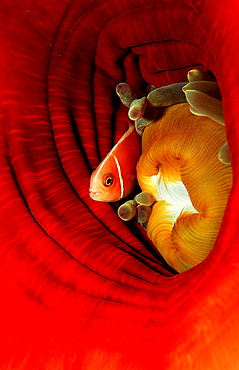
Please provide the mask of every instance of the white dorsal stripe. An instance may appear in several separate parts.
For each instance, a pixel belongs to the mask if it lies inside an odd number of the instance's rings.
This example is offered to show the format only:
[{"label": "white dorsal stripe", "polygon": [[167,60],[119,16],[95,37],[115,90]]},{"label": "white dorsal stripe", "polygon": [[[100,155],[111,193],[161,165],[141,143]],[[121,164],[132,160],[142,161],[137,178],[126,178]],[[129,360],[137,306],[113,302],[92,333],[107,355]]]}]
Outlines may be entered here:
[{"label": "white dorsal stripe", "polygon": [[124,184],[121,171],[120,165],[118,160],[114,154],[113,156],[117,167],[118,173],[118,174],[120,182],[121,193],[120,195],[122,200],[124,193]]}]

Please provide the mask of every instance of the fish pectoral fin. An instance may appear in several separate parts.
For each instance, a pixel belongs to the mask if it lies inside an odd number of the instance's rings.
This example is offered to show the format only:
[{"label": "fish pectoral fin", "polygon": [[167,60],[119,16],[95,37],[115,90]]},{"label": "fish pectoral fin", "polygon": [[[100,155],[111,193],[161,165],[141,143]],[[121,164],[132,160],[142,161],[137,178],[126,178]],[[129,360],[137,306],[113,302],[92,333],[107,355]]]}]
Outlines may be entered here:
[{"label": "fish pectoral fin", "polygon": [[223,163],[226,164],[231,164],[231,161],[229,149],[228,142],[226,142],[221,148],[219,151],[218,156],[219,160]]}]

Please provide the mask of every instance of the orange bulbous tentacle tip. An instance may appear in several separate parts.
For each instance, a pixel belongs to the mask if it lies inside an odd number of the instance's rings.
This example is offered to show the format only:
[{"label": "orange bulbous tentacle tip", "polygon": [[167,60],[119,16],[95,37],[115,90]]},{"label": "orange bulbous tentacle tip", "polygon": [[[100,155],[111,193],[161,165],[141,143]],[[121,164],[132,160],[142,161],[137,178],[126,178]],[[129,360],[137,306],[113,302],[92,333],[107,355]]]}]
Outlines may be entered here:
[{"label": "orange bulbous tentacle tip", "polygon": [[135,89],[131,86],[123,81],[116,86],[116,93],[119,97],[122,103],[129,108],[132,101],[137,98],[137,93]]},{"label": "orange bulbous tentacle tip", "polygon": [[134,200],[140,205],[148,206],[152,206],[155,201],[155,200],[154,196],[150,193],[146,191],[143,191],[135,196]]},{"label": "orange bulbous tentacle tip", "polygon": [[137,205],[135,201],[133,200],[129,200],[121,205],[118,209],[118,216],[124,221],[128,221],[132,219],[136,214],[136,209]]},{"label": "orange bulbous tentacle tip", "polygon": [[200,71],[201,70],[195,69],[193,69],[188,72],[187,77],[189,82],[200,81],[216,81],[211,77],[210,77],[208,73]]},{"label": "orange bulbous tentacle tip", "polygon": [[149,125],[156,120],[158,113],[157,108],[150,106],[146,106],[145,111],[142,117],[139,119],[135,121],[135,128],[137,132],[141,137],[145,128],[145,127]]},{"label": "orange bulbous tentacle tip", "polygon": [[119,97],[125,97],[132,96],[135,92],[134,88],[128,84],[124,82],[119,83],[116,87],[116,92]]},{"label": "orange bulbous tentacle tip", "polygon": [[141,224],[145,225],[147,223],[152,211],[150,206],[148,206],[140,204],[140,205],[137,206],[137,221]]},{"label": "orange bulbous tentacle tip", "polygon": [[146,88],[146,94],[150,94],[149,93],[157,88],[156,86],[151,84],[152,85],[148,85]]},{"label": "orange bulbous tentacle tip", "polygon": [[147,103],[147,99],[145,96],[139,99],[136,99],[131,102],[130,108],[128,114],[129,118],[134,121],[138,120],[139,119],[143,116]]},{"label": "orange bulbous tentacle tip", "polygon": [[136,99],[139,99],[145,95],[142,91],[132,86],[125,82],[120,82],[116,87],[116,93],[119,97],[121,101],[126,107],[130,108],[131,103]]}]

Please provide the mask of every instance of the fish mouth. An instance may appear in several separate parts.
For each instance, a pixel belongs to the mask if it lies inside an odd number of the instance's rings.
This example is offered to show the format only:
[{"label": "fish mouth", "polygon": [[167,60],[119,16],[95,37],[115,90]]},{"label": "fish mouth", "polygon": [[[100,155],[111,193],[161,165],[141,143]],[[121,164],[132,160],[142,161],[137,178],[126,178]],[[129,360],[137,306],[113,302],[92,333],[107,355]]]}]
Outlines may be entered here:
[{"label": "fish mouth", "polygon": [[103,201],[101,200],[102,198],[102,194],[99,192],[94,191],[90,189],[89,190],[89,196],[94,200],[99,201]]},{"label": "fish mouth", "polygon": [[118,200],[119,199],[111,198],[107,197],[105,193],[103,192],[96,191],[89,189],[89,194],[90,198],[96,201],[103,202],[113,202]]}]

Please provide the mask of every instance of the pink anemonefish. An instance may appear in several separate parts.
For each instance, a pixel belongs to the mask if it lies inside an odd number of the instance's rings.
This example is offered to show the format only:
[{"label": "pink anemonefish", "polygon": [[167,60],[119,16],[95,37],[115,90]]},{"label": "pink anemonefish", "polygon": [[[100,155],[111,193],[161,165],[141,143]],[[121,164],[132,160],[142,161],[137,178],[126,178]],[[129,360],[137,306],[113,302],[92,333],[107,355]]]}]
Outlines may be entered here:
[{"label": "pink anemonefish", "polygon": [[93,200],[104,202],[112,202],[117,201],[129,195],[133,190],[137,183],[136,172],[136,166],[141,154],[141,141],[140,137],[136,131],[134,126],[130,121],[130,127],[92,174],[91,176],[89,194]]}]

